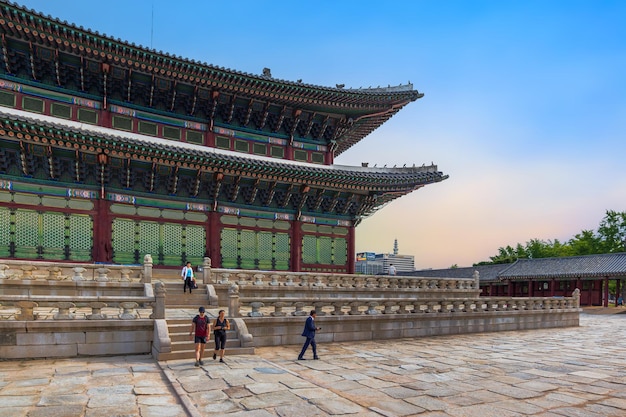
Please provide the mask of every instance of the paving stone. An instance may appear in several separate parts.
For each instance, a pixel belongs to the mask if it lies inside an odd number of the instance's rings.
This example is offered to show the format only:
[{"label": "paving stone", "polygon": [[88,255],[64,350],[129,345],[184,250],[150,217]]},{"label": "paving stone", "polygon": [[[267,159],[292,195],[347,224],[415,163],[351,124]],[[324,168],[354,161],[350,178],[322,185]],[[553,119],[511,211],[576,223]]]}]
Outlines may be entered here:
[{"label": "paving stone", "polygon": [[26,416],[29,409],[30,408],[24,407],[5,407],[4,404],[3,405],[0,409],[0,417],[24,417]]},{"label": "paving stone", "polygon": [[83,415],[84,411],[84,405],[74,404],[70,405],[63,405],[49,406],[33,408],[28,412],[28,417],[74,417]]},{"label": "paving stone", "polygon": [[[264,408],[270,408],[283,405],[295,404],[299,404],[307,402],[289,391],[282,391],[280,392],[273,392],[256,395],[242,399],[239,404],[246,409],[250,410]],[[311,399],[310,402],[314,404],[317,399]]]},{"label": "paving stone", "polygon": [[135,417],[140,415],[140,411],[135,405],[127,404],[119,404],[116,406],[112,406],[93,408],[87,408],[85,411],[85,417]]},{"label": "paving stone", "polygon": [[[199,409],[202,413],[210,415],[214,414],[219,415],[223,415],[227,413],[231,413],[236,411],[240,411],[241,409],[237,404],[230,400],[226,400],[224,401],[212,402],[201,407]],[[266,408],[264,407],[256,407],[259,408]]]},{"label": "paving stone", "polygon": [[263,383],[256,383],[248,384],[244,387],[254,394],[261,394],[271,392],[275,392],[284,391],[288,389],[287,387],[281,384],[277,383],[267,383],[261,382]]},{"label": "paving stone", "polygon": [[91,395],[87,405],[89,409],[90,408],[98,408],[111,407],[117,404],[123,404],[134,405],[136,401],[136,397],[132,394],[111,394],[109,395],[101,394],[98,395]]},{"label": "paving stone", "polygon": [[2,407],[22,407],[34,405],[38,402],[40,396],[34,395],[2,395],[0,398],[0,404],[2,404]]},{"label": "paving stone", "polygon": [[313,405],[304,403],[306,404],[293,405],[279,406],[274,408],[274,410],[278,416],[283,417],[300,417],[304,416],[311,417],[325,417],[329,415],[317,407]]},{"label": "paving stone", "polygon": [[332,415],[353,414],[358,413],[364,409],[360,406],[344,399],[340,398],[325,399],[319,398],[309,400],[310,403],[315,405],[325,412]]},{"label": "paving stone", "polygon": [[89,397],[87,394],[82,393],[80,394],[58,395],[50,395],[42,396],[38,402],[37,406],[51,406],[60,405],[83,404],[87,404]]},{"label": "paving stone", "polygon": [[626,415],[626,399],[620,398],[608,398],[598,402],[599,404],[616,408],[624,411],[624,415]]},{"label": "paving stone", "polygon": [[141,417],[187,417],[188,415],[186,411],[179,405],[167,405],[147,406],[143,405],[139,407]]},{"label": "paving stone", "polygon": [[385,416],[394,417],[400,417],[409,416],[420,413],[424,411],[424,409],[403,401],[382,401],[384,402],[379,402],[374,406],[370,407],[371,410],[381,414]]},{"label": "paving stone", "polygon": [[234,387],[230,387],[223,390],[224,394],[231,398],[244,398],[253,395],[249,390],[244,387],[238,386]]}]

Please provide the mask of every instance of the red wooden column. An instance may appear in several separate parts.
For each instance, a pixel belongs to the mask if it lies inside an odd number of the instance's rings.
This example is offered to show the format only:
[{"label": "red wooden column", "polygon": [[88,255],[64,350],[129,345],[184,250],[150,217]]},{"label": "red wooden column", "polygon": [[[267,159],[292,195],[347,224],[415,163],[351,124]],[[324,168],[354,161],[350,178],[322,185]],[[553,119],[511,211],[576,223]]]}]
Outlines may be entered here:
[{"label": "red wooden column", "polygon": [[206,228],[207,237],[206,244],[207,246],[206,251],[211,259],[211,266],[214,268],[221,268],[221,247],[220,243],[221,231],[219,213],[215,211],[211,211],[209,214],[208,228]]},{"label": "red wooden column", "polygon": [[355,248],[355,226],[353,225],[348,228],[347,254],[347,272],[350,274],[354,274],[355,272],[356,255]]},{"label": "red wooden column", "polygon": [[603,305],[604,307],[608,307],[609,289],[609,280],[607,276],[603,281]]},{"label": "red wooden column", "polygon": [[618,299],[621,295],[621,281],[620,279],[616,279],[616,284],[615,303],[616,308],[618,305]]},{"label": "red wooden column", "polygon": [[533,297],[534,292],[533,285],[534,283],[532,279],[529,279],[528,284],[528,297]]},{"label": "red wooden column", "polygon": [[290,261],[291,271],[296,272],[301,272],[302,250],[302,234],[301,221],[297,220],[293,220],[291,223],[291,240],[290,255],[291,263]]},{"label": "red wooden column", "polygon": [[553,297],[555,296],[555,287],[556,282],[554,278],[552,278],[549,283],[550,289],[550,296]]},{"label": "red wooden column", "polygon": [[94,262],[112,262],[112,221],[110,213],[110,208],[111,202],[103,199],[93,200],[96,213],[93,218],[93,242],[92,257]]}]

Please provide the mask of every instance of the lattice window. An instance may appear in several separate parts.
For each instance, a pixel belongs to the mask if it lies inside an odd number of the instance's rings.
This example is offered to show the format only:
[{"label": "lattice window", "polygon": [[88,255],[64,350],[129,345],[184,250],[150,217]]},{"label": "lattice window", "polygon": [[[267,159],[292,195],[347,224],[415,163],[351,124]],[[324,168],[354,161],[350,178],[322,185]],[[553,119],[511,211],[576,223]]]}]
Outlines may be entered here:
[{"label": "lattice window", "polygon": [[71,260],[82,261],[87,261],[91,259],[91,251],[93,243],[93,239],[92,220],[90,216],[84,215],[72,214],[69,219],[69,236],[70,258]]},{"label": "lattice window", "polygon": [[139,224],[139,247],[138,247],[140,256],[142,259],[145,254],[150,254],[154,257],[158,257],[159,251],[160,234],[159,231],[159,224],[155,222],[146,222],[144,221]]},{"label": "lattice window", "polygon": [[[182,261],[181,255],[183,251],[183,232],[182,225],[178,224],[167,223],[162,225],[162,235],[163,237],[161,246],[163,250],[162,255],[164,265],[180,265]],[[154,260],[156,254],[152,254]]]},{"label": "lattice window", "polygon": [[257,240],[257,251],[258,267],[261,269],[272,269],[273,251],[274,246],[273,243],[273,234],[270,232],[259,232],[256,234]]},{"label": "lattice window", "polygon": [[182,251],[182,226],[179,224],[173,224],[167,223],[163,225],[163,251],[164,255],[171,255],[175,254],[179,255]]},{"label": "lattice window", "polygon": [[284,233],[276,233],[275,236],[275,269],[280,270],[289,270],[290,250],[290,238],[288,234]]},{"label": "lattice window", "polygon": [[317,263],[317,240],[315,236],[305,235],[304,234],[302,244],[302,259],[303,263],[308,264],[313,264]]},{"label": "lattice window", "polygon": [[113,222],[113,248],[115,251],[128,252],[134,251],[135,247],[135,222],[131,220],[121,219],[115,219]]},{"label": "lattice window", "polygon": [[37,247],[39,239],[38,235],[39,231],[39,220],[37,212],[26,210],[18,210],[15,214],[15,240],[16,246]]},{"label": "lattice window", "polygon": [[318,238],[318,263],[325,264],[332,264],[332,239],[329,237],[322,236]]},{"label": "lattice window", "polygon": [[253,269],[257,266],[255,260],[257,257],[256,248],[257,250],[256,234],[254,231],[246,230],[241,230],[239,234],[240,245],[239,246],[239,254],[241,261],[240,267],[244,269]]},{"label": "lattice window", "polygon": [[185,250],[188,259],[192,262],[198,263],[197,259],[202,260],[205,254],[206,242],[205,229],[200,226],[186,226],[185,231],[185,239],[186,243]]},{"label": "lattice window", "polygon": [[333,259],[334,257],[333,263],[337,265],[347,265],[347,243],[346,239],[340,238],[335,238],[333,244]]},{"label": "lattice window", "polygon": [[64,259],[65,237],[65,223],[66,219],[63,213],[45,212],[41,214],[42,235],[41,236],[41,245],[43,249],[43,259]]},{"label": "lattice window", "polygon": [[238,265],[237,259],[238,251],[238,233],[236,229],[224,228],[221,233],[221,241],[220,239],[221,248],[222,266],[225,268],[236,268]]},{"label": "lattice window", "polygon": [[10,242],[11,238],[10,229],[11,223],[10,219],[11,217],[11,213],[9,209],[5,208],[0,208],[0,256],[5,257],[10,256]]}]

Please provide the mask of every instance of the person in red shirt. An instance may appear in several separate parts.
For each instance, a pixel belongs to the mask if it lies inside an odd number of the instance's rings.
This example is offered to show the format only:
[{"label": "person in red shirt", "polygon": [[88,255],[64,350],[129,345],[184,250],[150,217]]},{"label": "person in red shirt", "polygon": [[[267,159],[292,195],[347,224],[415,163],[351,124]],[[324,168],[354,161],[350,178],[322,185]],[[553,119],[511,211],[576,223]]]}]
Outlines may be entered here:
[{"label": "person in red shirt", "polygon": [[197,367],[204,364],[203,363],[202,359],[206,344],[209,338],[211,325],[208,318],[205,314],[205,307],[199,307],[199,314],[193,318],[191,328],[189,335],[194,337],[195,349],[195,366]]}]

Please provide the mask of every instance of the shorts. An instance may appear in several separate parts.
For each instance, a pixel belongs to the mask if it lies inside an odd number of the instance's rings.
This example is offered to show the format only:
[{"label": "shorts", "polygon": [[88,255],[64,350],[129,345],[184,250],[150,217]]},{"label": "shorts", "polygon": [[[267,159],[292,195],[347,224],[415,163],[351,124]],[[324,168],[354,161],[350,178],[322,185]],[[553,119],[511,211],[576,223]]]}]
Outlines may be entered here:
[{"label": "shorts", "polygon": [[207,337],[205,336],[195,336],[194,341],[195,344],[199,343],[206,344],[207,342]]}]

